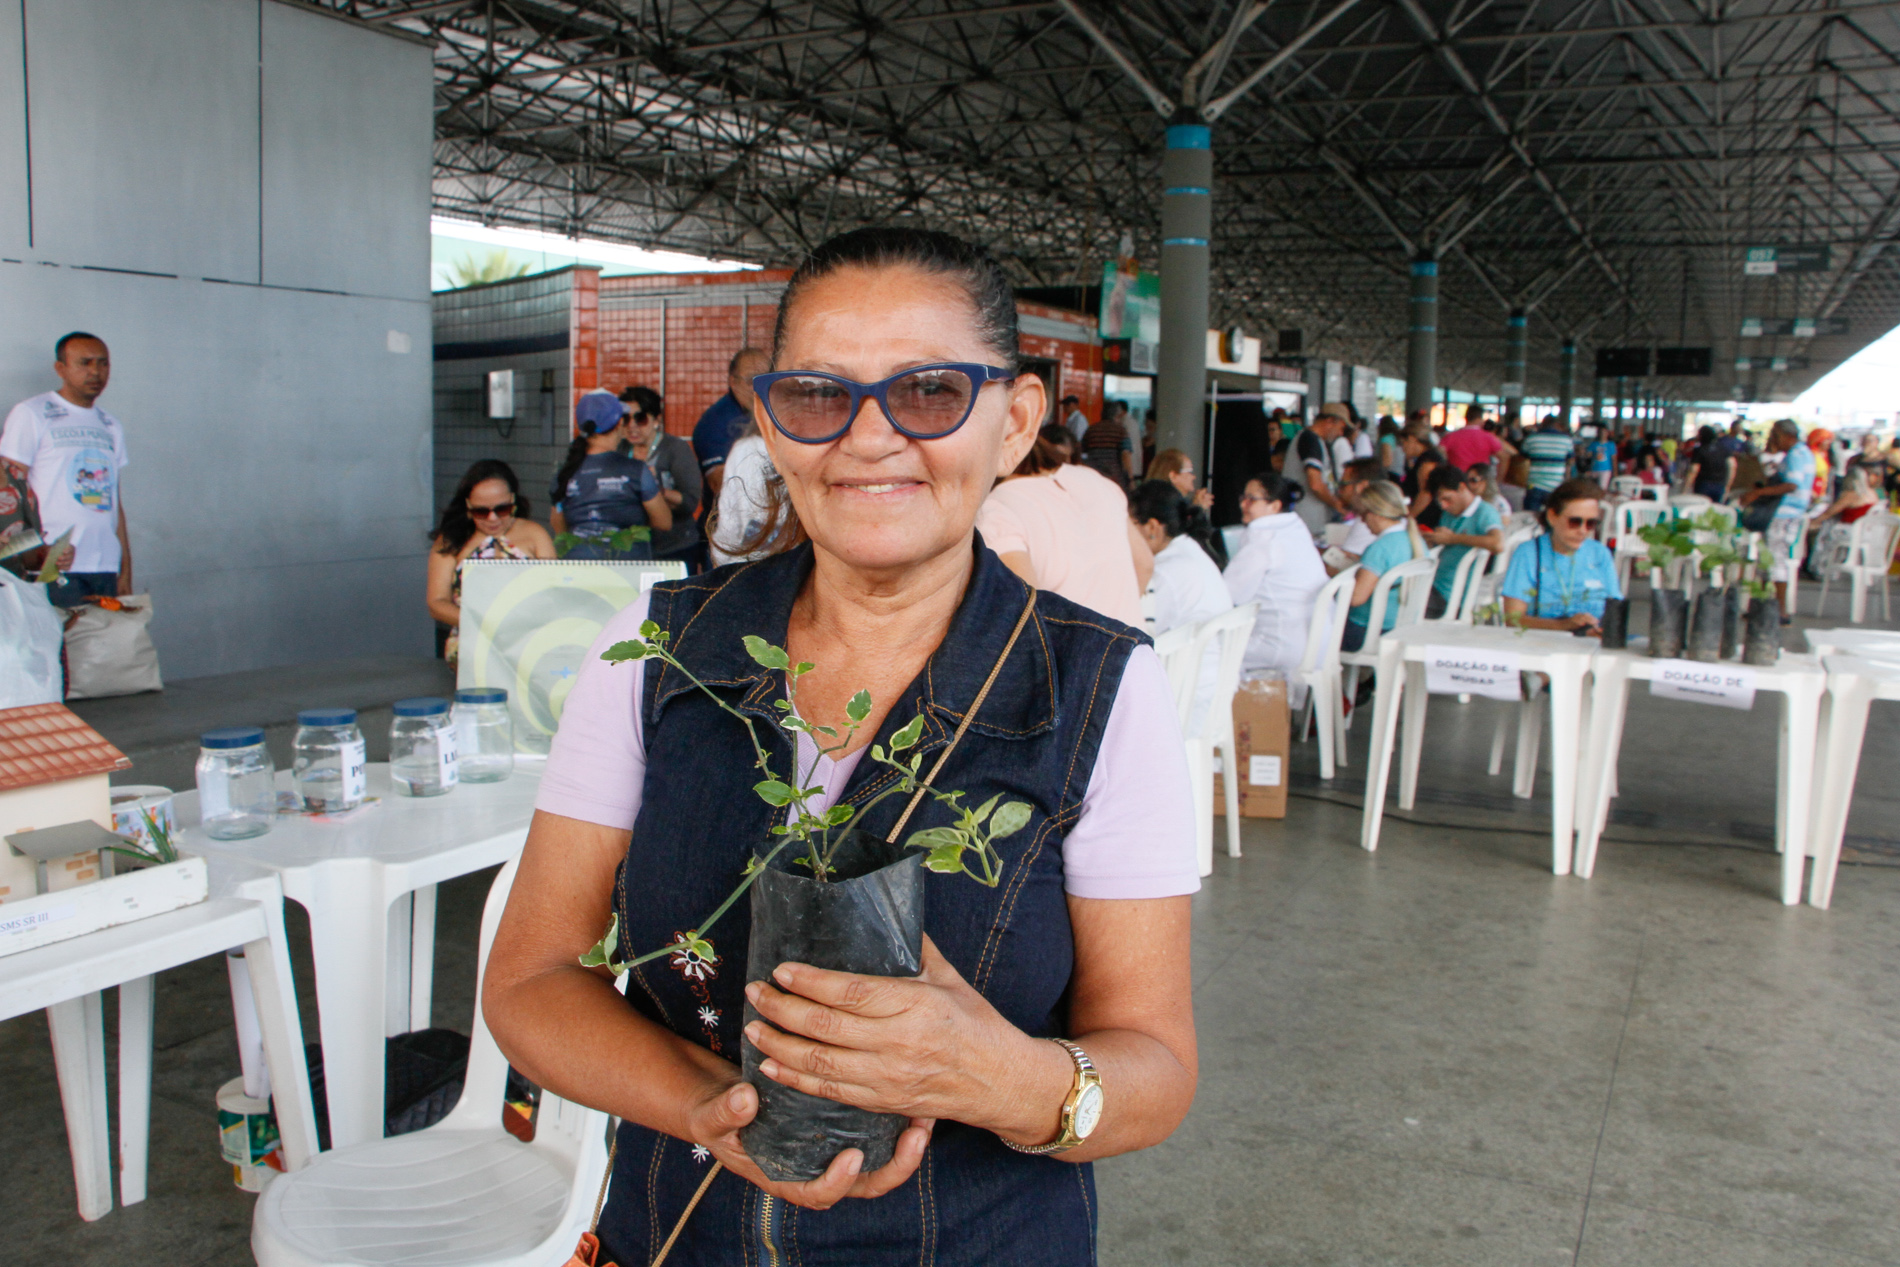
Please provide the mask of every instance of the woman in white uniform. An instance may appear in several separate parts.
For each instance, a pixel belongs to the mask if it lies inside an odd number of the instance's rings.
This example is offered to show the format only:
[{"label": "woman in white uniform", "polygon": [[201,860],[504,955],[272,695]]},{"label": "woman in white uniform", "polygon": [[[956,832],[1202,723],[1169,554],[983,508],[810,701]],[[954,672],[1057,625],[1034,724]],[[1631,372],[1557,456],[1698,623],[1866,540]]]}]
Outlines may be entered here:
[{"label": "woman in white uniform", "polygon": [[[1329,578],[1305,523],[1291,510],[1302,490],[1271,470],[1248,479],[1239,505],[1246,532],[1244,543],[1222,576],[1233,603],[1258,602],[1259,610],[1243,664],[1243,676],[1273,669],[1290,676],[1300,663],[1317,594]],[[1303,687],[1293,682],[1290,692],[1303,698]],[[1291,700],[1296,708],[1302,699]]]},{"label": "woman in white uniform", "polygon": [[[1154,619],[1152,633],[1159,634],[1225,613],[1234,606],[1219,570],[1204,547],[1188,534],[1191,505],[1170,481],[1152,479],[1138,486],[1130,500],[1130,520],[1154,554],[1154,569],[1149,588]],[[1197,733],[1211,702],[1218,673],[1219,645],[1211,644],[1204,653],[1189,730]]]}]

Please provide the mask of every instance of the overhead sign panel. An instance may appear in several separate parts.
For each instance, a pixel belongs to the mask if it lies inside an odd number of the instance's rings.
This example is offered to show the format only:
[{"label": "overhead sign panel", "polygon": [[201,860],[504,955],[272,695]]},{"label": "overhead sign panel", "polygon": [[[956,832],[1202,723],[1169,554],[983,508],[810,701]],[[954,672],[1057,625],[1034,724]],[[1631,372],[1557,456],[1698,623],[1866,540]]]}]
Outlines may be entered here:
[{"label": "overhead sign panel", "polygon": [[1826,272],[1831,266],[1831,245],[1822,243],[1748,247],[1745,254],[1744,271],[1746,275],[1757,276]]},{"label": "overhead sign panel", "polygon": [[1598,348],[1595,357],[1595,373],[1598,378],[1646,377],[1650,372],[1650,349],[1646,347],[1625,347],[1621,348]]},{"label": "overhead sign panel", "polygon": [[1746,317],[1741,325],[1740,337],[1748,338],[1785,336],[1803,338],[1847,335],[1849,331],[1848,319],[1838,317],[1820,318],[1774,318]]},{"label": "overhead sign panel", "polygon": [[1655,372],[1660,376],[1699,377],[1711,375],[1713,364],[1713,349],[1706,347],[1661,347],[1656,350]]}]

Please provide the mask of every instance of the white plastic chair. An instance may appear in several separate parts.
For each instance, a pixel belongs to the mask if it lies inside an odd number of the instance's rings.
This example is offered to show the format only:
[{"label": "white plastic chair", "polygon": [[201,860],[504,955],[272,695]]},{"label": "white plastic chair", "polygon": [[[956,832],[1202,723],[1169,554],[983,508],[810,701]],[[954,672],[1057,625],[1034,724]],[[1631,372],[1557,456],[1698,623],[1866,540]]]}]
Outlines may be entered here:
[{"label": "white plastic chair", "polygon": [[1357,568],[1351,568],[1330,579],[1318,592],[1297,677],[1308,689],[1308,708],[1302,730],[1302,737],[1317,728],[1322,779],[1333,779],[1337,768],[1347,764],[1341,654],[1341,642],[1349,617]]},{"label": "white plastic chair", "polygon": [[1642,480],[1634,475],[1616,475],[1611,479],[1609,492],[1614,496],[1629,499],[1634,499],[1639,496],[1644,486]]},{"label": "white plastic chair", "polygon": [[1189,732],[1205,651],[1215,635],[1212,619],[1178,627],[1155,636],[1154,645],[1169,680],[1177,710],[1177,719],[1184,741],[1193,800],[1199,873],[1204,876],[1212,874],[1213,767],[1211,746],[1197,734]]},{"label": "white plastic chair", "polygon": [[1492,556],[1488,569],[1476,578],[1468,593],[1463,623],[1472,623],[1479,608],[1500,601],[1502,585],[1507,574],[1512,556],[1517,549],[1536,535],[1535,526],[1525,524],[1507,527],[1500,550]]},{"label": "white plastic chair", "polygon": [[[1228,856],[1240,858],[1239,801],[1240,766],[1233,720],[1232,702],[1238,687],[1242,664],[1259,605],[1251,601],[1205,621],[1209,641],[1218,643],[1218,661],[1212,702],[1203,717],[1199,736],[1190,736],[1190,742],[1198,741],[1220,754]],[[1209,857],[1204,860],[1207,871],[1211,871],[1212,803],[1210,776],[1208,792],[1209,821],[1207,827]]]},{"label": "white plastic chair", "polygon": [[[319,1154],[305,1169],[277,1177],[256,1204],[251,1244],[259,1267],[394,1267],[552,1267],[565,1261],[590,1222],[607,1163],[608,1115],[542,1092],[532,1143],[523,1143],[503,1129],[501,1116],[507,1064],[483,1021],[479,977],[470,1052],[462,1096],[445,1120],[424,1130]],[[482,972],[518,866],[517,858],[499,872],[483,910],[477,970]]]},{"label": "white plastic chair", "polygon": [[1674,496],[1669,500],[1669,505],[1672,510],[1681,512],[1686,516],[1694,516],[1714,504],[1708,497],[1698,494],[1687,493]]},{"label": "white plastic chair", "polygon": [[1892,621],[1888,574],[1900,529],[1900,519],[1876,508],[1851,525],[1849,542],[1841,557],[1824,561],[1822,587],[1817,601],[1816,616],[1821,615],[1831,581],[1838,575],[1847,579],[1851,587],[1850,620],[1854,625],[1864,623],[1867,590],[1877,581],[1880,586],[1885,620]]},{"label": "white plastic chair", "polygon": [[1638,536],[1640,529],[1668,519],[1670,512],[1668,508],[1652,503],[1629,501],[1617,506],[1613,515],[1614,559],[1620,588],[1625,594],[1629,594],[1635,560],[1648,558],[1648,545]]},{"label": "white plastic chair", "polygon": [[1483,568],[1493,557],[1490,551],[1472,548],[1466,551],[1456,564],[1444,614],[1434,623],[1470,623],[1471,604],[1467,600],[1476,594],[1476,582]]},{"label": "white plastic chair", "polygon": [[[1411,560],[1390,569],[1380,577],[1369,600],[1367,644],[1358,652],[1341,652],[1340,659],[1344,673],[1343,692],[1351,693],[1356,699],[1360,670],[1376,671],[1378,659],[1377,643],[1383,630],[1372,628],[1374,622],[1382,624],[1390,589],[1396,584],[1400,587],[1400,606],[1394,629],[1422,623],[1437,565],[1437,553],[1433,551],[1425,556]],[[1346,714],[1345,728],[1350,728],[1351,714]]]}]

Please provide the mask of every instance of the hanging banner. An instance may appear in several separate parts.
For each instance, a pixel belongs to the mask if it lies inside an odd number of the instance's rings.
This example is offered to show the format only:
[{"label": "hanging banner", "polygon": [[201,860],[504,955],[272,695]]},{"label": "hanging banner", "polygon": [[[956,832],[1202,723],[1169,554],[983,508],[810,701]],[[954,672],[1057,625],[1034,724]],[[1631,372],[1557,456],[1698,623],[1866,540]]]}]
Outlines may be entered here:
[{"label": "hanging banner", "polygon": [[501,687],[507,690],[517,752],[546,754],[585,653],[609,620],[659,581],[684,578],[684,564],[676,561],[467,560],[463,565],[457,687]]},{"label": "hanging banner", "polygon": [[1140,270],[1131,260],[1109,260],[1104,263],[1099,321],[1100,334],[1105,338],[1135,340],[1158,345],[1160,338],[1160,279],[1158,274]]},{"label": "hanging banner", "polygon": [[1664,658],[1655,663],[1649,691],[1653,697],[1681,700],[1743,710],[1752,709],[1756,687],[1756,673],[1752,667]]},{"label": "hanging banner", "polygon": [[1519,653],[1450,646],[1431,645],[1425,648],[1426,683],[1428,692],[1438,694],[1469,694],[1510,701],[1522,699]]}]

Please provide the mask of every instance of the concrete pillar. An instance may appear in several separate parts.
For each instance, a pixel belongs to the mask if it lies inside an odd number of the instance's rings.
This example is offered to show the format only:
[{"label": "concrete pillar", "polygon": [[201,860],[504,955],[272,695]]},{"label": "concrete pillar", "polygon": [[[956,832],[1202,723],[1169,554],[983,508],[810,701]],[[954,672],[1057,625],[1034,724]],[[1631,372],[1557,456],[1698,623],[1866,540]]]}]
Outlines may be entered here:
[{"label": "concrete pillar", "polygon": [[1502,416],[1508,418],[1514,414],[1521,415],[1525,386],[1527,351],[1527,311],[1521,307],[1511,311],[1507,320],[1507,343],[1504,375],[1506,384],[1501,397],[1500,410]]},{"label": "concrete pillar", "polygon": [[1423,255],[1411,264],[1410,322],[1407,367],[1406,413],[1408,417],[1415,411],[1432,409],[1436,370],[1436,342],[1438,299],[1438,261],[1429,255]]},{"label": "concrete pillar", "polygon": [[1191,455],[1202,453],[1206,435],[1206,332],[1208,328],[1212,161],[1209,128],[1185,112],[1167,127],[1163,163],[1162,242],[1160,287],[1161,327],[1156,397],[1158,448],[1177,448]]},{"label": "concrete pillar", "polygon": [[1558,411],[1560,420],[1566,429],[1571,426],[1575,388],[1575,367],[1577,349],[1575,340],[1566,338],[1561,343],[1558,382]]},{"label": "concrete pillar", "polygon": [[1592,420],[1601,426],[1606,420],[1604,414],[1604,380],[1600,377],[1593,377]]},{"label": "concrete pillar", "polygon": [[1614,425],[1620,428],[1626,421],[1626,414],[1628,394],[1628,379],[1619,376],[1616,380],[1615,392]]}]

